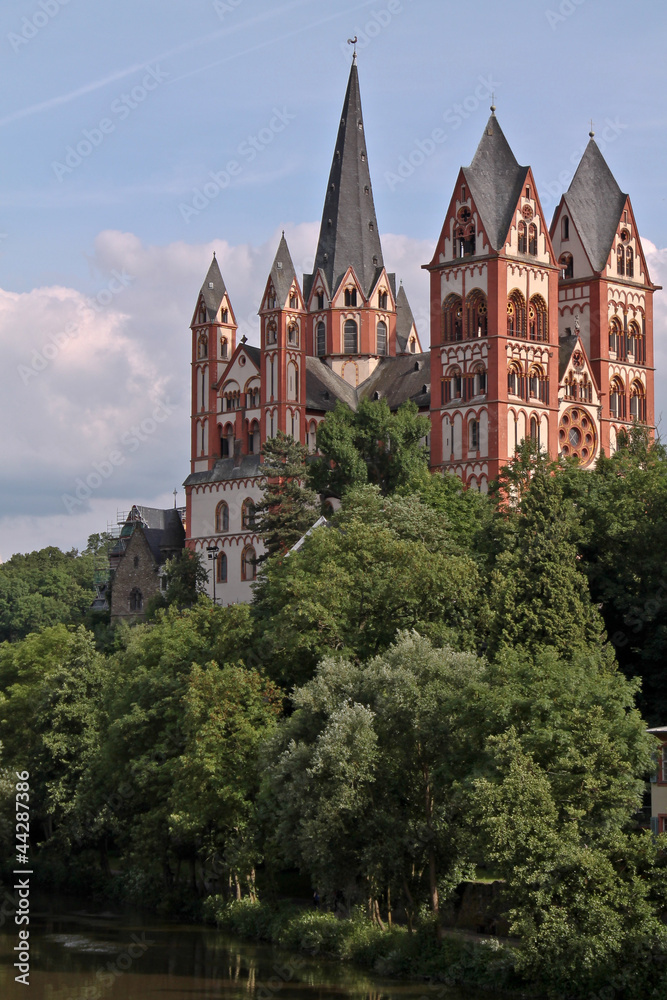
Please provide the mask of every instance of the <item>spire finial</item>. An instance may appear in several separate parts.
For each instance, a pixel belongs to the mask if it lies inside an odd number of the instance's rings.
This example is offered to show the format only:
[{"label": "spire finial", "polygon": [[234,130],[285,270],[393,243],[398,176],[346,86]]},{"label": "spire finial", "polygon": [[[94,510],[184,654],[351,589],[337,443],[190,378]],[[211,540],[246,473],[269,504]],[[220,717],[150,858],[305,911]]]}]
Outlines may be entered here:
[{"label": "spire finial", "polygon": [[176,487],[173,491],[174,501],[174,509],[176,509],[177,505],[177,490]]},{"label": "spire finial", "polygon": [[355,34],[354,38],[349,38],[346,43],[353,45],[353,65],[356,65],[357,54],[356,50],[356,46],[358,38]]},{"label": "spire finial", "polygon": [[492,103],[490,107],[491,112],[495,115],[496,108],[495,101],[495,92],[493,92],[492,95]]},{"label": "spire finial", "polygon": [[213,257],[216,258],[216,252],[217,251],[213,250]]},{"label": "spire finial", "polygon": [[593,121],[591,118],[590,123],[590,127],[589,136],[592,140],[595,134],[593,128]]}]

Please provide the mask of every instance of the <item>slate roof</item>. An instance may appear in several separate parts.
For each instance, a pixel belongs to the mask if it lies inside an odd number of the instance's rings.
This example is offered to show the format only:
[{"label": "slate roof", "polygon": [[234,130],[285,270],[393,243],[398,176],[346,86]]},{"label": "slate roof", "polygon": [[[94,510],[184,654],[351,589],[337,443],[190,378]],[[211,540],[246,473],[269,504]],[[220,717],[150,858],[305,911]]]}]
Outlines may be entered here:
[{"label": "slate roof", "polygon": [[[156,563],[160,564],[172,555],[173,551],[183,549],[185,540],[185,533],[178,509],[159,509],[138,505],[134,505],[125,524],[142,530]],[[110,555],[120,556],[124,553],[127,546],[127,535],[116,543]],[[133,516],[136,511],[138,518]]]},{"label": "slate roof", "polygon": [[594,270],[602,271],[606,266],[627,195],[622,193],[595,141],[591,137],[565,197],[566,204]]},{"label": "slate roof", "polygon": [[375,212],[363,121],[357,66],[354,61],[350,72],[325,200],[319,238],[312,275],[304,276],[304,295],[309,296],[314,276],[320,268],[326,279],[330,296],[336,291],[349,266],[353,268],[365,295],[369,293],[383,265],[382,251]]},{"label": "slate roof", "polygon": [[246,343],[243,347],[245,351],[260,372],[261,370],[261,349],[258,347],[250,345]]},{"label": "slate roof", "polygon": [[420,354],[411,354],[384,358],[371,375],[357,390],[359,399],[372,399],[377,397],[386,399],[392,411],[408,400],[413,400],[420,408],[430,406],[430,351]]},{"label": "slate roof", "polygon": [[492,114],[488,121],[472,162],[463,172],[491,246],[495,250],[501,250],[505,243],[515,209],[529,168],[519,165],[494,114]]},{"label": "slate roof", "polygon": [[256,477],[261,474],[259,470],[260,460],[260,455],[243,455],[237,467],[233,458],[219,459],[215,462],[213,469],[192,473],[188,476],[183,485],[187,486],[238,479],[244,479]]},{"label": "slate roof", "polygon": [[414,323],[414,317],[406,293],[401,283],[396,300],[396,328],[397,348],[398,352],[402,353],[406,351],[408,339]]},{"label": "slate roof", "polygon": [[283,232],[272,266],[270,274],[276,293],[279,305],[282,309],[286,301],[296,275],[291,257],[285,237]]},{"label": "slate roof", "polygon": [[559,381],[562,381],[574,350],[578,342],[579,338],[577,334],[567,334],[559,339]]},{"label": "slate roof", "polygon": [[201,289],[200,294],[203,298],[207,311],[207,319],[211,322],[215,320],[221,302],[226,292],[226,288],[215,254]]},{"label": "slate roof", "polygon": [[356,389],[336,374],[332,370],[321,358],[306,356],[306,408],[327,412],[333,410],[336,403],[339,399],[349,405],[352,409],[356,409],[357,403],[357,393]]}]

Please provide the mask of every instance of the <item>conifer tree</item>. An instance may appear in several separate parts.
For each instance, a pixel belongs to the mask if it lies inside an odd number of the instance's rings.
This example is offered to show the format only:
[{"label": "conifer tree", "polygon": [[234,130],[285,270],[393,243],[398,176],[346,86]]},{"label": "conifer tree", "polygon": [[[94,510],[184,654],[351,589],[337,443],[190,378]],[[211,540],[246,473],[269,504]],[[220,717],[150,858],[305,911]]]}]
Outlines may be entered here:
[{"label": "conifer tree", "polygon": [[307,448],[295,441],[291,436],[279,431],[276,437],[267,440],[262,449],[263,464],[262,471],[267,480],[262,487],[263,499],[257,506],[255,511],[257,527],[265,546],[265,554],[258,558],[259,563],[275,555],[287,552],[317,520],[319,512],[318,497],[314,490],[305,485]]}]

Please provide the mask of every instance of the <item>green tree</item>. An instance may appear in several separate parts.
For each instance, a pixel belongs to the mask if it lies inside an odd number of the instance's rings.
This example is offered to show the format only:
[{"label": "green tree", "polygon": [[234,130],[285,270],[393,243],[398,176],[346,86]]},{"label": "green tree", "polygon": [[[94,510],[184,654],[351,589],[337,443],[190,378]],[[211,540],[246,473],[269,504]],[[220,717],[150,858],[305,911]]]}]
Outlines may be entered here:
[{"label": "green tree", "polygon": [[274,726],[282,705],[282,692],[254,670],[230,664],[220,667],[212,662],[203,666],[193,665],[184,698],[184,749],[176,767],[170,801],[169,829],[175,838],[195,842],[200,861],[218,875],[227,874],[234,882],[237,898],[241,897],[243,885],[252,898],[256,898],[255,869],[261,858],[258,847],[254,812],[259,783],[259,748]]},{"label": "green tree", "polygon": [[308,537],[299,551],[282,560],[269,562],[257,589],[253,609],[257,650],[270,675],[283,685],[302,683],[311,676],[319,659],[331,650],[366,658],[390,646],[398,630],[413,628],[439,641],[466,648],[474,646],[479,608],[480,579],[474,561],[453,542],[441,517],[415,497],[383,497],[376,486],[350,491],[330,527],[319,528]]},{"label": "green tree", "polygon": [[272,556],[286,553],[317,520],[319,513],[317,493],[305,484],[307,449],[280,430],[275,437],[267,440],[262,449],[262,473],[267,479],[262,487],[263,499],[255,508],[257,528],[265,547],[265,552],[258,560],[259,564]]},{"label": "green tree", "polygon": [[265,790],[272,818],[273,846],[289,863],[301,865],[319,889],[331,898],[343,889],[349,902],[368,901],[371,914],[379,921],[378,896],[401,895],[411,916],[417,906],[426,901],[435,914],[470,868],[456,783],[470,769],[471,735],[459,726],[460,719],[481,678],[484,664],[473,654],[435,648],[416,633],[402,633],[390,650],[360,666],[342,658],[325,657],[312,680],[293,693],[294,713],[282,722],[269,747],[269,766]]},{"label": "green tree", "polygon": [[427,417],[419,416],[417,406],[411,402],[405,402],[395,413],[391,412],[386,400],[362,400],[355,412],[341,401],[317,428],[317,445],[322,457],[311,465],[311,480],[314,487],[320,494],[341,497],[346,488],[370,484],[379,486],[383,494],[389,494],[402,487],[420,484],[428,474],[428,452],[422,441],[430,432],[430,423]]},{"label": "green tree", "polygon": [[159,609],[174,606],[180,609],[189,608],[196,604],[200,597],[205,594],[208,582],[208,572],[198,553],[185,547],[180,553],[165,562],[164,572],[167,582],[166,593],[157,592],[148,602],[146,613],[147,619],[152,620]]}]

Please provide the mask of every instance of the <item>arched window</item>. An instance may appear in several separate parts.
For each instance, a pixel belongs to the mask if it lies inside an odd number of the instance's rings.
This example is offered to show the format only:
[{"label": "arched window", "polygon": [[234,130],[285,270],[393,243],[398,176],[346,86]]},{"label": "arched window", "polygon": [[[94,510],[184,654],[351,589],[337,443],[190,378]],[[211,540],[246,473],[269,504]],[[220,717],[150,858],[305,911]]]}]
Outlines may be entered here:
[{"label": "arched window", "polygon": [[632,247],[627,247],[626,254],[626,277],[634,277],[634,256]]},{"label": "arched window", "polygon": [[540,442],[539,437],[540,437],[539,430],[539,423],[536,417],[534,415],[530,420],[530,437],[532,442],[539,446]]},{"label": "arched window", "polygon": [[546,302],[543,297],[539,295],[535,295],[530,299],[529,318],[529,339],[539,341],[548,341],[548,314]]},{"label": "arched window", "polygon": [[218,533],[227,532],[229,529],[229,509],[227,503],[222,501],[217,504],[215,518],[215,531]]},{"label": "arched window", "polygon": [[358,351],[358,329],[356,321],[352,320],[347,320],[344,325],[344,353],[349,354],[356,354]]},{"label": "arched window", "polygon": [[387,309],[388,295],[387,291],[380,291],[378,295],[378,308],[385,310]]},{"label": "arched window", "polygon": [[288,338],[288,344],[292,346],[298,346],[299,342],[299,336],[298,327],[293,324],[288,327]]},{"label": "arched window", "polygon": [[290,309],[298,309],[298,299],[297,294],[293,293],[290,295],[290,299],[289,303]]},{"label": "arched window", "polygon": [[206,309],[204,304],[202,303],[199,308],[198,323],[202,324],[206,322]]},{"label": "arched window", "polygon": [[357,307],[357,288],[346,288],[344,294],[345,307]]},{"label": "arched window", "polygon": [[626,407],[625,400],[625,395],[623,383],[619,377],[615,377],[610,381],[609,392],[609,403],[611,416],[621,420],[625,419],[625,411]]},{"label": "arched window", "polygon": [[228,358],[228,342],[225,336],[220,336],[220,356],[223,360]]},{"label": "arched window", "polygon": [[316,329],[316,356],[324,356],[326,353],[326,330],[324,322],[318,322]]},{"label": "arched window", "polygon": [[478,289],[473,289],[466,298],[466,324],[467,336],[471,338],[486,336],[488,331],[487,302],[486,297],[482,291]]},{"label": "arched window", "polygon": [[646,422],[646,402],[644,388],[642,384],[639,380],[634,380],[630,388],[630,414],[632,419],[639,422]]},{"label": "arched window", "polygon": [[609,350],[617,355],[619,354],[621,345],[622,328],[619,320],[617,317],[613,317],[610,322],[609,327]]},{"label": "arched window", "polygon": [[487,394],[487,372],[482,366],[476,368],[474,372],[474,389],[473,391],[475,396]]},{"label": "arched window", "polygon": [[208,337],[206,333],[202,333],[199,337],[198,342],[198,359],[204,359],[208,357]]},{"label": "arched window", "polygon": [[480,431],[480,424],[478,419],[471,419],[468,424],[469,430],[469,450],[477,451],[479,449]]},{"label": "arched window", "polygon": [[256,579],[256,555],[253,546],[246,546],[242,552],[241,563],[241,577],[243,581],[251,581]]},{"label": "arched window", "polygon": [[461,370],[458,368],[454,368],[451,373],[450,382],[450,399],[458,399],[462,398],[462,392],[463,380]]},{"label": "arched window", "polygon": [[416,341],[414,337],[411,337],[409,343],[409,352],[412,353],[416,353]]},{"label": "arched window", "polygon": [[517,365],[512,363],[508,368],[508,392],[512,395],[516,396],[520,395],[522,377],[520,370]]},{"label": "arched window", "polygon": [[460,296],[453,294],[449,294],[445,299],[443,305],[443,342],[459,341],[463,339],[462,308],[462,301]]},{"label": "arched window", "polygon": [[518,289],[514,289],[510,294],[507,307],[508,326],[507,335],[513,337],[522,338],[526,338],[526,305],[524,297]]},{"label": "arched window", "polygon": [[217,583],[227,583],[227,571],[228,567],[227,556],[224,552],[220,552],[217,556],[216,562],[217,568],[216,579]]},{"label": "arched window", "polygon": [[619,246],[617,250],[617,275],[625,275],[625,249],[623,246]]},{"label": "arched window", "polygon": [[129,611],[137,613],[142,611],[143,605],[143,599],[141,591],[135,587],[129,594]]},{"label": "arched window", "polygon": [[266,332],[266,344],[273,344],[277,343],[277,330],[276,325],[270,324]]},{"label": "arched window", "polygon": [[561,277],[564,279],[568,279],[573,277],[573,255],[570,253],[564,253],[560,255],[559,261],[559,265],[561,269]]},{"label": "arched window", "polygon": [[538,366],[533,366],[529,372],[528,381],[529,397],[537,399],[539,398],[539,391],[540,381],[542,377],[542,373]]},{"label": "arched window", "polygon": [[561,223],[561,236],[564,241],[569,239],[569,216],[563,216]]},{"label": "arched window", "polygon": [[377,325],[376,333],[377,347],[377,354],[383,356],[387,354],[387,326],[384,321],[380,321]]},{"label": "arched window", "polygon": [[224,324],[228,324],[229,318],[228,310],[226,308],[222,310],[221,315],[221,322]]},{"label": "arched window", "polygon": [[525,222],[520,221],[518,225],[518,253],[527,253],[528,246],[527,235],[527,228]]},{"label": "arched window", "polygon": [[535,224],[531,223],[528,229],[528,253],[534,256],[537,256],[537,228]]},{"label": "arched window", "polygon": [[251,529],[255,528],[255,505],[252,499],[248,498],[242,503],[242,527],[245,529]]},{"label": "arched window", "polygon": [[227,424],[221,437],[221,455],[223,458],[232,457],[234,454],[234,430],[232,424]]}]

